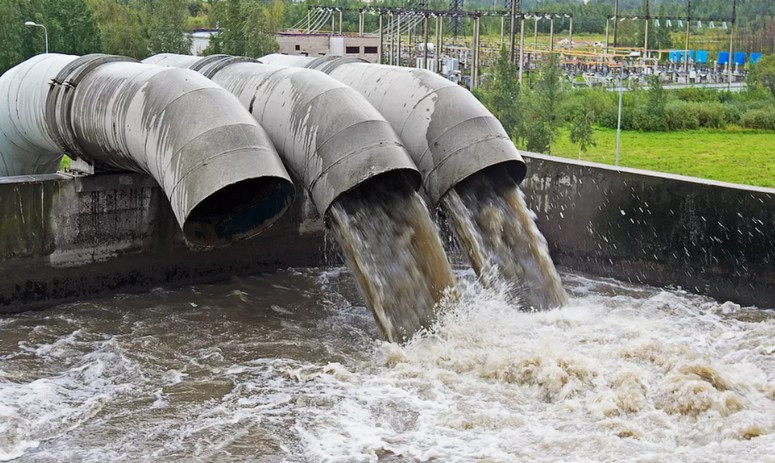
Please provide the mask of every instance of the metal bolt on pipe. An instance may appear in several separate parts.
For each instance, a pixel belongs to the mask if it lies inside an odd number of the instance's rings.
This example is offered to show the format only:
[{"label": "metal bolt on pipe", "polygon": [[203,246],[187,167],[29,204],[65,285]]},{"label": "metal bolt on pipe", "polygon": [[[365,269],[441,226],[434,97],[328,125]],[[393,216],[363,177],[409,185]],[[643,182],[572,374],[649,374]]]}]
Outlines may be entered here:
[{"label": "metal bolt on pipe", "polygon": [[195,72],[141,64],[128,58],[105,55],[70,56],[51,54],[36,56],[5,73],[0,79],[0,153],[0,175],[19,175],[55,171],[63,152],[91,162],[104,169],[128,170],[148,174],[156,180],[170,201],[174,213],[188,241],[200,245],[210,245],[255,235],[269,226],[286,211],[292,201],[294,190],[289,176],[265,132],[231,94]]}]

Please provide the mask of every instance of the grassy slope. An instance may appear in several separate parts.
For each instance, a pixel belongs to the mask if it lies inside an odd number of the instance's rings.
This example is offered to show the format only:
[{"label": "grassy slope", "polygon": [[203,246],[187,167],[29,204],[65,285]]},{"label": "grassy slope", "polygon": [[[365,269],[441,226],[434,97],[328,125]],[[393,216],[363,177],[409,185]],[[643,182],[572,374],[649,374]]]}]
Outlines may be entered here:
[{"label": "grassy slope", "polygon": [[[623,131],[621,137],[620,166],[630,167],[691,176],[736,183],[770,187],[775,187],[775,132],[762,132],[743,130],[699,130],[701,131],[656,133]],[[582,155],[582,160],[611,164],[615,163],[616,130],[596,128],[594,135],[597,145]],[[561,130],[552,149],[554,155],[578,159],[578,147],[570,143],[567,130]]]}]

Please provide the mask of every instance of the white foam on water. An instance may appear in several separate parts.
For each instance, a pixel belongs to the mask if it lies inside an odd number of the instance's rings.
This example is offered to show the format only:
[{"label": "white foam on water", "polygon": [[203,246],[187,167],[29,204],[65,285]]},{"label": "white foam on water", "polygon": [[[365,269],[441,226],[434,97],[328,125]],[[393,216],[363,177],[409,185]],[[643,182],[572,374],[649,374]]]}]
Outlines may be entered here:
[{"label": "white foam on water", "polygon": [[38,378],[28,382],[18,382],[0,377],[0,461],[9,461],[20,457],[30,450],[39,447],[42,442],[58,438],[78,428],[98,414],[106,403],[118,395],[128,393],[133,389],[128,378],[136,375],[135,365],[125,357],[114,339],[99,341],[89,341],[79,340],[80,330],[51,342],[32,346],[20,341],[20,353],[26,353],[36,359],[42,358],[51,361],[72,355],[77,347],[88,350],[64,370],[50,376]]},{"label": "white foam on water", "polygon": [[[471,271],[460,273],[460,300],[448,303],[434,328],[403,345],[380,342],[370,312],[333,289],[348,285],[339,269],[243,280],[234,284],[197,286],[199,308],[190,308],[191,288],[165,294],[165,307],[154,306],[155,294],[104,302],[99,317],[113,314],[120,323],[95,323],[93,307],[64,314],[75,321],[57,332],[40,313],[22,321],[34,327],[0,355],[0,459],[24,462],[72,461],[367,462],[519,462],[597,461],[768,462],[775,453],[775,319],[733,304],[722,304],[686,293],[564,275],[564,282],[572,296],[569,306],[554,311],[527,313],[508,302],[507,290],[481,289]],[[263,280],[294,290],[275,288],[276,299]],[[232,295],[236,285],[244,297],[250,304]],[[320,287],[307,285],[311,275]],[[137,312],[120,311],[131,304]],[[269,320],[283,320],[267,328]]]},{"label": "white foam on water", "polygon": [[331,410],[310,409],[299,412],[296,427],[305,444],[309,461],[378,461],[386,455],[398,455],[412,461],[764,461],[775,453],[775,363],[771,354],[775,341],[775,321],[771,318],[755,324],[721,317],[727,308],[702,298],[656,290],[646,298],[592,295],[575,298],[564,309],[526,314],[507,304],[504,297],[471,286],[440,320],[434,331],[417,337],[407,345],[381,344],[375,349],[375,360],[354,366],[344,380],[327,379],[321,386],[331,395],[342,397]]}]

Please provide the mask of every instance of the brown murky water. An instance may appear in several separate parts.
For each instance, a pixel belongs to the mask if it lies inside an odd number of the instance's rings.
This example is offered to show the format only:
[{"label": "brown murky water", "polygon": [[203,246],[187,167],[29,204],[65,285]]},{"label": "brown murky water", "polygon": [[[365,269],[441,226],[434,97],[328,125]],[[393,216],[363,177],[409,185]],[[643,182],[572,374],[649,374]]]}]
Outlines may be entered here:
[{"label": "brown murky water", "polygon": [[567,295],[549,254],[547,243],[535,224],[535,215],[527,208],[522,191],[503,167],[496,166],[469,177],[444,196],[441,203],[445,214],[448,218],[454,235],[484,285],[491,287],[503,284],[510,286],[512,297],[520,299],[525,307],[539,309],[558,307],[567,303]]},{"label": "brown murky water", "polygon": [[349,268],[356,277],[362,295],[373,312],[382,333],[389,341],[401,341],[433,323],[435,307],[455,284],[454,278],[437,230],[430,218],[427,208],[417,193],[402,178],[392,178],[389,183],[380,179],[346,194],[332,206],[329,215],[329,226],[342,250]]},{"label": "brown murky water", "polygon": [[768,462],[775,453],[775,319],[772,312],[757,311],[684,293],[562,274],[571,299],[562,309],[527,313],[498,290],[482,288],[473,271],[457,271],[459,299],[446,305],[431,330],[403,344],[383,342],[370,311],[360,300],[353,277],[343,268],[294,269],[215,285],[201,285],[64,305],[44,311],[0,317],[0,461],[29,462],[393,462],[520,462],[595,461]]}]

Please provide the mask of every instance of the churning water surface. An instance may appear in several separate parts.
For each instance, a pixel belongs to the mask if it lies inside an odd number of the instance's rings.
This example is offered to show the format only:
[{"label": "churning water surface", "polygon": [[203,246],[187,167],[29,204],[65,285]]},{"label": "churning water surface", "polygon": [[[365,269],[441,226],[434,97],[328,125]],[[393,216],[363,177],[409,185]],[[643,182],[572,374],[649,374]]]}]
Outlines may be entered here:
[{"label": "churning water surface", "polygon": [[571,301],[561,309],[531,313],[512,305],[506,291],[480,288],[470,271],[459,271],[459,299],[448,303],[436,326],[403,346],[380,341],[372,314],[359,301],[352,277],[344,269],[302,269],[235,280],[230,283],[122,296],[0,318],[0,461],[39,462],[171,461],[332,462],[545,462],[573,461],[692,462],[775,462],[775,318],[772,313],[745,309],[680,292],[562,274]]}]

